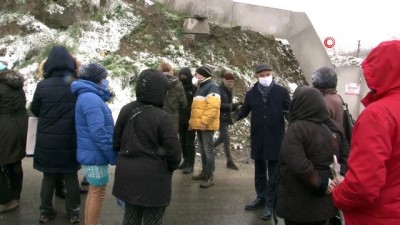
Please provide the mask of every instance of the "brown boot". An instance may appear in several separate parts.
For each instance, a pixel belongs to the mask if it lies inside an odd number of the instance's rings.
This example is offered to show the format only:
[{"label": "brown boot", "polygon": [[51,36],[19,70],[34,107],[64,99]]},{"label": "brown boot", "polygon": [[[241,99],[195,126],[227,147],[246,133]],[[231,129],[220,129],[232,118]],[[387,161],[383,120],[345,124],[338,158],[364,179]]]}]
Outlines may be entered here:
[{"label": "brown boot", "polygon": [[192,179],[195,180],[205,180],[207,178],[205,173],[202,172],[197,175],[192,176]]},{"label": "brown boot", "polygon": [[233,160],[228,160],[226,166],[228,168],[234,170],[239,170],[239,169],[235,164]]},{"label": "brown boot", "polygon": [[213,177],[213,175],[207,175],[207,177],[200,185],[201,188],[209,188],[213,186],[214,186]]}]

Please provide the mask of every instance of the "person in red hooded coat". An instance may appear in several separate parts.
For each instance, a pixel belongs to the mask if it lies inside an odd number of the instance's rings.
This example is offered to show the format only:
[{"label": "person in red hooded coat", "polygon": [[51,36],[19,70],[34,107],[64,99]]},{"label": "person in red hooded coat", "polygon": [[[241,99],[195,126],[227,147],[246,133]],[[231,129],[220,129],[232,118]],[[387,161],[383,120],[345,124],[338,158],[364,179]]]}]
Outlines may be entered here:
[{"label": "person in red hooded coat", "polygon": [[400,40],[381,42],[377,47],[372,50],[362,64],[363,73],[367,84],[371,90],[362,101],[365,108],[358,118],[354,127],[348,164],[348,170],[344,178],[339,185],[333,188],[332,195],[335,206],[342,210],[346,225],[400,225],[400,219],[400,103]]}]

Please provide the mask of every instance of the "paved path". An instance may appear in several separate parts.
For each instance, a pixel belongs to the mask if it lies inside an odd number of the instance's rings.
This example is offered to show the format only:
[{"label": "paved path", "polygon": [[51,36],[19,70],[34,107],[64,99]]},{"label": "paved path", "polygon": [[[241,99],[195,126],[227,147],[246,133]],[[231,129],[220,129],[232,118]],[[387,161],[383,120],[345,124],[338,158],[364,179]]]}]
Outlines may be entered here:
[{"label": "paved path", "polygon": [[[163,225],[244,225],[274,224],[269,221],[264,221],[259,218],[262,210],[250,211],[244,210],[244,205],[248,202],[254,200],[255,194],[253,180],[254,169],[253,164],[238,164],[239,172],[225,168],[225,159],[216,159],[215,186],[206,190],[199,187],[200,182],[191,180],[191,175],[185,175],[179,170],[174,173],[171,205],[167,208],[164,216]],[[42,174],[32,168],[33,162],[32,158],[25,158],[23,161],[24,177],[23,190],[21,200],[21,206],[17,209],[13,211],[0,214],[0,225],[25,225],[38,224],[40,197],[39,197]],[[122,225],[123,211],[116,203],[116,199],[111,194],[114,175],[114,167],[112,167],[111,180],[107,188],[107,194],[103,208],[101,222],[102,225]],[[54,198],[54,204],[58,214],[56,219],[46,224],[55,225],[65,225],[69,224],[66,218],[64,206],[64,200]],[[200,159],[196,158],[196,164],[195,173],[197,173],[201,167]],[[82,212],[84,209],[85,195],[82,195]],[[79,175],[81,180],[82,174],[80,170]],[[282,219],[278,224],[284,224]]]}]

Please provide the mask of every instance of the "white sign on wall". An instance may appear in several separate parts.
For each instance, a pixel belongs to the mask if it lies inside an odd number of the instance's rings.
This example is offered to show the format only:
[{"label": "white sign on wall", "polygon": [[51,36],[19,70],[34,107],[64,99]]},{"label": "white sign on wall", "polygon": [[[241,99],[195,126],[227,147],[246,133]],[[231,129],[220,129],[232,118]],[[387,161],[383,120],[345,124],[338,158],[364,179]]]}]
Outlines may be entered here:
[{"label": "white sign on wall", "polygon": [[354,83],[346,83],[345,88],[345,94],[348,95],[359,95],[360,93],[360,84]]}]

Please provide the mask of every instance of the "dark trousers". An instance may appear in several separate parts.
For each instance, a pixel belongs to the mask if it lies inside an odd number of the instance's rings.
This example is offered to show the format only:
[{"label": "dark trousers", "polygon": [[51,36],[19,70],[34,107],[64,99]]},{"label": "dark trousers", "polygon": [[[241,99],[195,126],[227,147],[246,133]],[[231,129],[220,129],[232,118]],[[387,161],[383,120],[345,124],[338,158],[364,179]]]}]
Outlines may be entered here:
[{"label": "dark trousers", "polygon": [[65,206],[68,216],[72,217],[73,216],[79,216],[80,206],[80,191],[77,172],[73,173],[43,173],[43,177],[40,195],[41,199],[40,212],[42,213],[53,214],[54,210],[52,202],[57,180],[61,177],[64,181],[67,194],[65,200]]},{"label": "dark trousers", "polygon": [[213,141],[214,131],[210,131],[208,130],[204,131],[198,130],[197,132],[197,136],[198,140],[202,163],[202,172],[209,175],[213,175],[213,174],[215,170],[215,159],[214,152],[212,146]]},{"label": "dark trousers", "polygon": [[262,198],[266,200],[266,207],[274,208],[275,202],[275,198],[278,180],[279,172],[279,164],[277,160],[255,160],[255,189],[257,194],[257,198]]},{"label": "dark trousers", "polygon": [[195,155],[195,134],[196,134],[194,130],[189,130],[189,124],[179,123],[179,135],[181,146],[183,158],[186,162],[187,160],[188,165],[192,166],[194,165]]},{"label": "dark trousers", "polygon": [[150,225],[158,225],[162,224],[162,219],[165,211],[165,207],[145,207],[141,206],[133,205],[126,203],[125,208],[124,218],[123,221],[123,225],[143,225],[141,224]]},{"label": "dark trousers", "polygon": [[21,195],[23,178],[23,172],[22,168],[21,161],[19,161],[11,164],[1,165],[0,168],[0,176],[2,177],[0,183],[0,204],[5,204],[13,200],[19,200]]},{"label": "dark trousers", "polygon": [[309,222],[297,222],[285,219],[284,218],[285,225],[325,225],[327,221],[325,219],[325,221]]},{"label": "dark trousers", "polygon": [[56,191],[61,192],[65,189],[65,184],[64,182],[63,177],[60,173],[59,175],[57,175],[55,186]]},{"label": "dark trousers", "polygon": [[230,151],[230,141],[229,126],[230,125],[226,124],[221,123],[220,125],[219,134],[218,138],[214,141],[213,146],[213,148],[215,148],[222,143],[223,143],[224,150],[227,160],[232,160],[231,154]]}]

